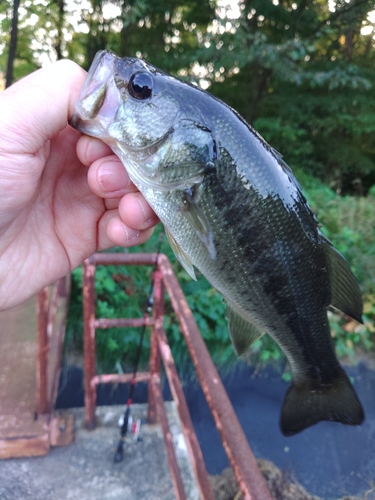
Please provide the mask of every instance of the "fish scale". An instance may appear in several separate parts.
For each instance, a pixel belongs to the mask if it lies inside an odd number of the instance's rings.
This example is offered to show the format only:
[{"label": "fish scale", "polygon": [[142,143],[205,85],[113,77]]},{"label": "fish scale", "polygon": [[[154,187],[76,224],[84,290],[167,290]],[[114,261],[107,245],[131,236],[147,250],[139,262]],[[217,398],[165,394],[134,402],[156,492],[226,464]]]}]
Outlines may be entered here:
[{"label": "fish scale", "polygon": [[127,58],[121,59],[111,52],[103,51],[97,54],[80,95],[72,125],[82,132],[106,141],[122,161],[131,178],[163,223],[176,256],[193,278],[195,266],[224,297],[227,303],[228,328],[236,351],[240,356],[265,332],[272,336],[286,354],[291,367],[292,381],[285,397],[281,413],[280,426],[284,435],[292,435],[322,420],[330,420],[353,425],[359,425],[364,419],[363,410],[352,386],[335,355],[327,317],[327,308],[330,304],[361,322],[362,302],[358,285],[345,260],[323,235],[298,183],[280,155],[270,146],[233,110],[207,93],[170,76],[139,59]]}]

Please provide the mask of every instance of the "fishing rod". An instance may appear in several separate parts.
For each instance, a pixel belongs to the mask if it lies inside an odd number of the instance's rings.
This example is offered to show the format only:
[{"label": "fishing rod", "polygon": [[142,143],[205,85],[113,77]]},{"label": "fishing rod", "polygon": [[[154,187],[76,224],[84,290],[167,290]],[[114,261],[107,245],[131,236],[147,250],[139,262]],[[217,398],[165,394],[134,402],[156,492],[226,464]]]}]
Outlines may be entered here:
[{"label": "fishing rod", "polygon": [[[129,393],[127,402],[120,431],[120,437],[114,457],[114,464],[123,461],[124,452],[123,448],[124,448],[125,439],[127,434],[129,423],[134,390],[136,382],[136,377],[140,361],[142,349],[146,328],[146,319],[151,315],[154,299],[154,281],[151,276],[151,281],[149,291],[147,295],[143,314],[144,322],[142,326],[135,361],[132,376],[130,383]],[[152,276],[157,269],[158,260],[161,250],[164,234],[163,230],[159,235],[159,239],[155,261]]]}]

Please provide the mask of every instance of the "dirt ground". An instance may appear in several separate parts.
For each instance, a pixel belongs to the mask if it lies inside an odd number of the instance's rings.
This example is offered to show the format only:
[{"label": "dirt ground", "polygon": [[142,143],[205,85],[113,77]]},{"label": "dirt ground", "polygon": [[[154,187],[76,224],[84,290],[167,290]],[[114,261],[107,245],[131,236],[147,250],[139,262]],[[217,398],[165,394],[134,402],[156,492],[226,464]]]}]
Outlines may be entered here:
[{"label": "dirt ground", "polygon": [[[273,500],[324,500],[319,497],[309,494],[306,489],[299,484],[269,461],[260,459],[258,465],[265,479],[272,496]],[[231,468],[226,468],[221,475],[211,476],[210,478],[215,496],[215,500],[242,500],[242,496],[238,489],[237,483]],[[357,497],[347,496],[339,500],[362,500]],[[370,500],[371,497],[366,497]]]}]

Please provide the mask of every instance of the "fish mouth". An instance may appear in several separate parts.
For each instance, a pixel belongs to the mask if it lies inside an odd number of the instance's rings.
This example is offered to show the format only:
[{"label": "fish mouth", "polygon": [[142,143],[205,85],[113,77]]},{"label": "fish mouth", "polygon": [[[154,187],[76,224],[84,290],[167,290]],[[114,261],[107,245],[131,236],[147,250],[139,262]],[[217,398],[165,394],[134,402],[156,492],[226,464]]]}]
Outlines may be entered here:
[{"label": "fish mouth", "polygon": [[87,135],[100,138],[114,149],[120,149],[125,154],[125,148],[129,155],[143,161],[154,155],[158,148],[165,143],[168,138],[173,132],[173,126],[168,131],[154,142],[143,146],[134,146],[125,142],[122,137],[123,148],[112,136],[110,127],[116,120],[117,109],[124,103],[124,98],[114,81],[114,75],[118,75],[126,82],[129,76],[127,73],[130,67],[134,72],[134,67],[143,66],[145,62],[134,58],[127,58],[126,62],[111,51],[103,50],[96,54],[89,70],[75,106],[76,111],[69,122],[72,127]]},{"label": "fish mouth", "polygon": [[108,132],[109,127],[115,120],[117,111],[124,102],[124,97],[114,81],[117,77],[127,82],[135,67],[144,66],[144,62],[135,58],[126,58],[126,60],[119,57],[114,53],[108,50],[102,50],[96,54],[90,67],[75,107],[75,112],[69,122],[72,127],[87,135],[100,138],[109,143],[113,143],[113,140]]},{"label": "fish mouth", "polygon": [[[85,134],[95,137],[103,138],[107,136],[107,129],[113,119],[116,112],[122,101],[121,96],[115,85],[112,85],[116,62],[119,58],[113,53],[109,51],[100,51],[96,55],[89,70],[75,106],[76,110],[68,124],[74,128]],[[94,120],[100,115],[100,120]]]},{"label": "fish mouth", "polygon": [[163,188],[160,184],[158,177],[158,166],[163,147],[174,132],[174,125],[170,126],[160,137],[145,145],[139,145],[129,144],[125,137],[117,138],[112,125],[118,122],[118,111],[126,99],[114,80],[118,78],[126,84],[134,70],[145,65],[143,61],[132,58],[122,59],[110,51],[101,51],[96,54],[80,93],[79,98],[75,106],[76,110],[68,124],[85,135],[98,138],[108,145],[121,160],[134,184],[140,187],[165,190],[170,189],[176,189],[180,186],[180,182],[173,183]]}]

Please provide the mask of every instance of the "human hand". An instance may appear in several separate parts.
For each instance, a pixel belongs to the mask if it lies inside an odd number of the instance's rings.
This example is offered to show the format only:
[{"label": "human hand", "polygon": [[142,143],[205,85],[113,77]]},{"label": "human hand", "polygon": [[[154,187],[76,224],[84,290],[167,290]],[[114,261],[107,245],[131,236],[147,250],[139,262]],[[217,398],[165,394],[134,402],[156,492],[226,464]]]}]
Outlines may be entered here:
[{"label": "human hand", "polygon": [[142,243],[149,238],[158,219],[137,189],[131,182],[124,167],[108,147],[98,140],[83,136],[68,125],[86,74],[81,68],[71,61],[64,60],[27,76],[0,94],[0,311],[20,303],[60,277],[64,276],[94,252],[116,245],[130,246]]}]

